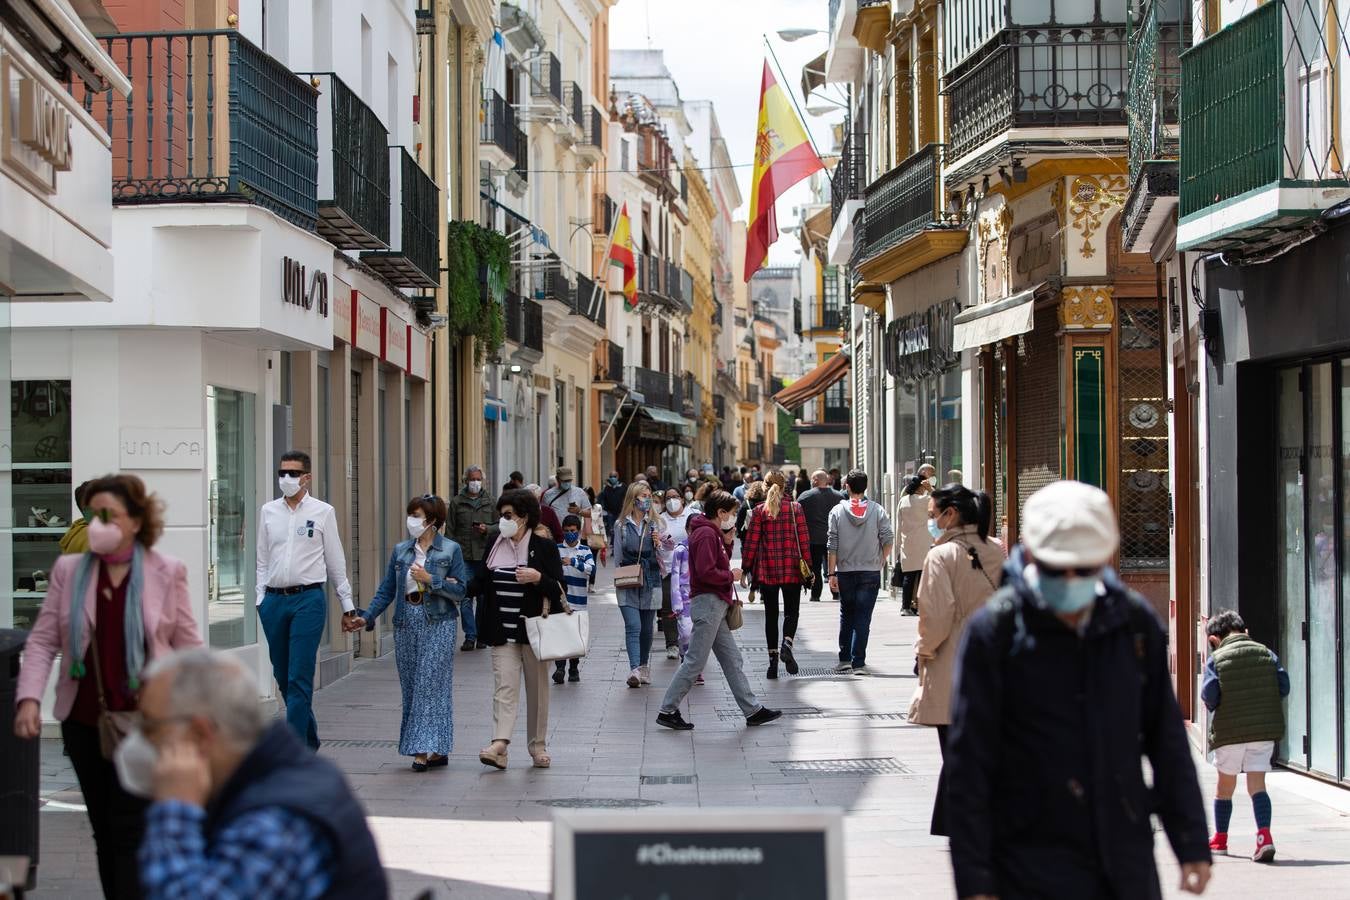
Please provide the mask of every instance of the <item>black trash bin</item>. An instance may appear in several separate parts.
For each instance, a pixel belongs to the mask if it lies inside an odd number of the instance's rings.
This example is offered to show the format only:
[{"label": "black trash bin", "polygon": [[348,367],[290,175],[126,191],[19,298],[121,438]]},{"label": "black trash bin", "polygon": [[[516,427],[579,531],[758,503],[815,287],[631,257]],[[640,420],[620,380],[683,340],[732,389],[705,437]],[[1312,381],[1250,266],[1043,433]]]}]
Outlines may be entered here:
[{"label": "black trash bin", "polygon": [[27,631],[0,629],[0,762],[0,828],[0,856],[27,856],[29,861],[26,890],[35,889],[39,842],[38,822],[40,741],[36,740],[21,740],[14,733],[13,722],[15,713],[20,654],[27,637]]}]

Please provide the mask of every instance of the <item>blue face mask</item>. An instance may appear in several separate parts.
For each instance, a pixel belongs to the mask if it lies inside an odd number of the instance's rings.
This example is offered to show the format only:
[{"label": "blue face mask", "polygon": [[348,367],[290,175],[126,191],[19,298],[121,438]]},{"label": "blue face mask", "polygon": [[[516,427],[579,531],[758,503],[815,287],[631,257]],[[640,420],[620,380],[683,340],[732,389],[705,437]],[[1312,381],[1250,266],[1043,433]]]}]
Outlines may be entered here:
[{"label": "blue face mask", "polygon": [[1085,609],[1095,601],[1097,593],[1098,579],[1091,577],[1073,577],[1047,576],[1035,571],[1035,578],[1028,578],[1028,583],[1037,593],[1050,611],[1059,614],[1075,614]]},{"label": "blue face mask", "polygon": [[650,510],[652,502],[650,498],[643,498],[636,501],[636,507],[643,512],[646,512]]},{"label": "blue face mask", "polygon": [[578,531],[564,531],[564,540],[567,545],[572,546],[578,543],[580,535]]},{"label": "blue face mask", "polygon": [[608,483],[612,486],[619,484],[619,480],[617,477],[611,476],[608,479]]},{"label": "blue face mask", "polygon": [[930,518],[927,521],[928,530],[932,538],[935,540],[942,536],[943,530],[938,524],[935,519]]}]

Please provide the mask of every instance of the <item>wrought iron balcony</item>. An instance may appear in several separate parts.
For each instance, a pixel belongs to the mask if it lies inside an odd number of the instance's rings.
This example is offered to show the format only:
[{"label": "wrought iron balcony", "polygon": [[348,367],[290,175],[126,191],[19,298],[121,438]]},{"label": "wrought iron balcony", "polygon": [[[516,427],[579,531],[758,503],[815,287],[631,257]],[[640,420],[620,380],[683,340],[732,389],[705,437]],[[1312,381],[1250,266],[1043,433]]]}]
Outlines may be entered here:
[{"label": "wrought iron balcony", "polygon": [[601,285],[601,290],[596,291],[596,282],[578,272],[575,297],[575,309],[578,314],[603,327],[607,324],[607,303],[606,292]]},{"label": "wrought iron balcony", "polygon": [[756,438],[748,442],[748,459],[763,462],[764,443],[762,438]]},{"label": "wrought iron balcony", "polygon": [[533,97],[549,99],[562,110],[563,102],[561,65],[557,56],[550,52],[545,51],[531,62],[531,92]]},{"label": "wrought iron balcony", "polygon": [[861,247],[859,262],[864,262],[886,252],[927,228],[941,224],[940,213],[942,201],[941,182],[942,144],[930,144],[866,187],[863,209],[864,231],[854,236],[854,248]]},{"label": "wrought iron balcony", "polygon": [[562,304],[573,310],[576,310],[576,288],[562,268],[560,258],[551,254],[547,257],[550,267],[537,274],[535,294],[538,300],[551,300]]},{"label": "wrought iron balcony", "polygon": [[598,149],[603,148],[603,138],[605,126],[605,116],[598,107],[592,106],[587,110],[583,112],[584,120],[582,124],[582,138],[580,142],[583,146]]},{"label": "wrought iron balcony", "polygon": [[1307,0],[1271,0],[1184,53],[1181,58],[1181,122],[1179,250],[1259,250],[1263,244],[1278,243],[1286,232],[1306,227],[1321,211],[1350,198],[1343,147],[1344,134],[1338,99],[1345,65],[1342,51],[1347,36],[1343,24],[1329,16],[1324,26]]},{"label": "wrought iron balcony", "polygon": [[495,146],[514,161],[519,148],[515,139],[518,132],[515,111],[502,95],[492,90],[483,100],[483,119],[480,140],[482,144]]},{"label": "wrought iron balcony", "polygon": [[399,287],[436,287],[440,282],[439,223],[439,188],[403,147],[389,147],[391,171],[396,174],[392,188],[400,202],[392,207],[389,250],[362,253],[361,260]]},{"label": "wrought iron balcony", "polygon": [[1017,128],[1125,125],[1126,68],[1126,25],[1107,24],[1096,26],[1010,28],[1000,32],[991,51],[977,56],[948,76],[948,160],[954,164],[987,143]]},{"label": "wrought iron balcony", "polygon": [[522,299],[523,319],[523,347],[542,353],[544,346],[543,310],[541,304],[528,299]]},{"label": "wrought iron balcony", "polygon": [[315,231],[318,217],[318,94],[312,85],[234,30],[122,33],[99,39],[135,86],[126,98],[116,92],[84,93],[84,106],[113,139],[112,188],[114,203],[231,201],[257,204],[302,227]]},{"label": "wrought iron balcony", "polygon": [[747,385],[745,393],[746,400],[750,403],[758,405],[760,401],[761,392],[759,383],[751,383]]},{"label": "wrought iron balcony", "polygon": [[692,373],[686,372],[681,376],[682,388],[682,409],[684,414],[688,416],[700,416],[702,412],[702,394],[701,387],[695,379]]},{"label": "wrought iron balcony", "polygon": [[827,401],[822,402],[823,408],[823,415],[821,419],[825,424],[848,424],[850,421],[850,411],[847,405],[832,403]]},{"label": "wrought iron balcony", "polygon": [[509,288],[504,295],[504,304],[503,308],[505,332],[506,340],[519,344],[523,344],[524,322],[524,315],[522,307],[522,299],[519,294]]},{"label": "wrought iron balcony", "polygon": [[625,381],[630,388],[642,394],[647,404],[666,409],[674,409],[674,392],[671,375],[666,373],[639,366],[627,367]]},{"label": "wrought iron balcony", "polygon": [[344,249],[381,249],[387,247],[390,236],[390,168],[387,131],[376,114],[339,78],[329,72],[311,76],[318,84],[320,95],[318,126],[320,153],[318,160],[318,233],[337,247]]},{"label": "wrought iron balcony", "polygon": [[841,327],[842,319],[842,315],[841,310],[837,307],[825,307],[820,312],[820,321],[816,328],[832,331],[837,331]]},{"label": "wrought iron balcony", "polygon": [[584,97],[584,93],[579,85],[574,82],[568,82],[564,85],[563,98],[563,104],[580,136],[584,131],[586,126],[585,113],[586,107]]},{"label": "wrought iron balcony", "polygon": [[515,163],[511,172],[524,183],[528,183],[529,175],[529,163],[528,142],[526,134],[517,126],[514,130],[514,144],[515,148],[514,155]]},{"label": "wrought iron balcony", "polygon": [[1179,150],[1177,126],[1179,119],[1181,76],[1180,55],[1191,43],[1191,25],[1189,17],[1176,0],[1148,0],[1137,24],[1132,23],[1129,39],[1129,83],[1127,109],[1129,144],[1129,179],[1131,186],[1136,183],[1146,161],[1177,159]]},{"label": "wrought iron balcony", "polygon": [[841,156],[831,176],[831,223],[837,221],[846,200],[861,198],[867,182],[866,149],[866,134],[859,128],[855,130],[847,119],[845,125],[845,137],[841,150]]},{"label": "wrought iron balcony", "polygon": [[595,381],[622,384],[624,380],[623,350],[622,346],[608,339],[602,339],[597,346],[595,358]]}]

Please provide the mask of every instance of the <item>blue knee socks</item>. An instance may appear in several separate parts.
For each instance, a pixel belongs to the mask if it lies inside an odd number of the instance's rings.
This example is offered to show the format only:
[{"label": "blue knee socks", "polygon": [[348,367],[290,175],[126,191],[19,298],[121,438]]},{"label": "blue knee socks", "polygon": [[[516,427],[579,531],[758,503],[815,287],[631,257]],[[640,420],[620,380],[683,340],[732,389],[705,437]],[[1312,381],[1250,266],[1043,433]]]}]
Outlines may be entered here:
[{"label": "blue knee socks", "polygon": [[1272,815],[1272,805],[1268,793],[1263,791],[1251,795],[1254,815],[1258,830],[1270,829]]},{"label": "blue knee socks", "polygon": [[[1228,832],[1233,810],[1233,804],[1231,799],[1216,799],[1214,801],[1215,831],[1220,834],[1225,834]],[[1255,796],[1253,800],[1255,803]]]}]

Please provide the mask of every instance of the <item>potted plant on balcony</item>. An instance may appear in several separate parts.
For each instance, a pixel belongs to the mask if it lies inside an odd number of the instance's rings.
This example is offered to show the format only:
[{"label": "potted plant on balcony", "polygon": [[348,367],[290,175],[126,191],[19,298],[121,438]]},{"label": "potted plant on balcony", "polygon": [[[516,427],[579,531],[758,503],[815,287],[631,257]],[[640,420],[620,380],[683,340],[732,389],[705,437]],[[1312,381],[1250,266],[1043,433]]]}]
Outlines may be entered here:
[{"label": "potted plant on balcony", "polygon": [[447,227],[446,261],[448,270],[448,328],[457,337],[475,337],[475,359],[477,364],[501,347],[504,339],[503,299],[509,275],[510,245],[504,235],[468,221],[451,221]]}]

